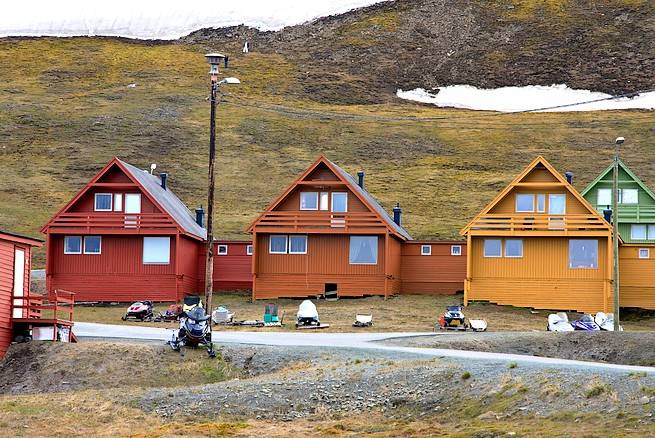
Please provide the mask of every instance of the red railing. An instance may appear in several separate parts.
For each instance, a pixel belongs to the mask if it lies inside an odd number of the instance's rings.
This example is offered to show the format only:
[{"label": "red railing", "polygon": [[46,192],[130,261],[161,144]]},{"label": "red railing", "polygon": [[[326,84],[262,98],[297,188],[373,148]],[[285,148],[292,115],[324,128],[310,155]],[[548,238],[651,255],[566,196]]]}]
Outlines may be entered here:
[{"label": "red railing", "polygon": [[[14,316],[14,319],[40,319],[57,320],[61,322],[72,322],[74,310],[74,293],[63,290],[56,290],[50,295],[52,299],[40,295],[18,296],[13,296],[13,309],[21,310],[21,317]],[[44,311],[48,313],[45,316]]]},{"label": "red railing", "polygon": [[521,215],[486,214],[479,217],[472,225],[470,229],[473,231],[507,231],[511,232],[534,231],[556,232],[569,231],[597,231],[606,230],[608,226],[606,222],[599,217],[592,215],[575,214],[571,215],[555,215],[543,214]]},{"label": "red railing", "polygon": [[128,214],[122,213],[102,213],[95,212],[91,213],[64,213],[57,216],[50,225],[51,228],[57,228],[74,229],[85,228],[90,232],[97,229],[110,230],[140,229],[144,228],[151,229],[173,229],[177,228],[177,224],[165,214],[157,213]]},{"label": "red railing", "polygon": [[328,232],[354,232],[377,229],[383,230],[387,227],[375,214],[367,212],[341,213],[322,212],[312,211],[303,212],[293,211],[275,211],[268,212],[261,218],[257,224],[256,231],[274,232],[278,231],[293,232],[321,231]]}]

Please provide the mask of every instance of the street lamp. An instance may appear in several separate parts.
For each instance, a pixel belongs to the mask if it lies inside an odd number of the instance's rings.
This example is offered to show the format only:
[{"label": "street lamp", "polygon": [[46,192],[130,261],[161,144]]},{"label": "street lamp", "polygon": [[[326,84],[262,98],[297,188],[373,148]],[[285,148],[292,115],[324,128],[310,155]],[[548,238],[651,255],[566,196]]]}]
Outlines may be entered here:
[{"label": "street lamp", "polygon": [[207,236],[206,259],[205,286],[205,307],[209,315],[212,311],[213,275],[213,213],[215,182],[215,171],[214,173],[215,162],[216,97],[220,85],[227,84],[239,84],[240,82],[237,78],[229,77],[220,81],[218,80],[219,66],[226,57],[219,53],[208,53],[205,56],[210,65],[210,69],[209,73],[211,80],[210,111],[210,132],[209,153],[208,176],[208,194],[206,226]]},{"label": "street lamp", "polygon": [[618,200],[619,192],[618,185],[619,163],[619,148],[625,141],[624,137],[618,137],[615,141],[615,150],[613,166],[613,185],[612,206],[613,214],[612,225],[613,233],[614,279],[613,283],[614,289],[614,298],[613,296],[614,306],[613,310],[614,316],[614,331],[620,331],[619,310],[620,310],[619,295],[619,259],[618,228]]}]

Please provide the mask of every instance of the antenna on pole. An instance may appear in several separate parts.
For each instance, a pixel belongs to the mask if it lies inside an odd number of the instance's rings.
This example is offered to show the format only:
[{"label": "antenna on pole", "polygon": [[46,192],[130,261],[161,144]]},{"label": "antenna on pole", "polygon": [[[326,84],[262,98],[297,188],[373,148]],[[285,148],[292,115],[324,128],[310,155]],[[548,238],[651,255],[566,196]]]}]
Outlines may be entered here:
[{"label": "antenna on pole", "polygon": [[158,166],[154,163],[153,162],[150,166],[150,174],[152,175],[154,171],[157,167]]}]

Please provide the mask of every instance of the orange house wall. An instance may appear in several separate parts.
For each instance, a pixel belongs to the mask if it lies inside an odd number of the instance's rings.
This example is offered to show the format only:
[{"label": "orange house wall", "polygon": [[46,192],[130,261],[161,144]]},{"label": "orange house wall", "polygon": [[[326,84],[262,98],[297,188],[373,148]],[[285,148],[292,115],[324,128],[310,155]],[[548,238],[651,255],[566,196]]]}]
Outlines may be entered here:
[{"label": "orange house wall", "polygon": [[[621,246],[619,250],[620,261],[619,262],[620,273],[619,275],[620,289],[619,299],[622,307],[637,307],[649,309],[655,309],[655,245],[642,245],[634,246]],[[650,258],[646,259],[638,259],[638,252],[640,248],[650,248]]]},{"label": "orange house wall", "polygon": [[[402,247],[402,268],[401,273],[403,294],[454,294],[463,290],[466,273],[466,242],[444,242],[434,241],[432,242],[403,242]],[[420,255],[421,247],[424,243],[432,246],[432,254],[428,256]],[[451,245],[461,245],[462,252],[460,256],[451,255]]]}]

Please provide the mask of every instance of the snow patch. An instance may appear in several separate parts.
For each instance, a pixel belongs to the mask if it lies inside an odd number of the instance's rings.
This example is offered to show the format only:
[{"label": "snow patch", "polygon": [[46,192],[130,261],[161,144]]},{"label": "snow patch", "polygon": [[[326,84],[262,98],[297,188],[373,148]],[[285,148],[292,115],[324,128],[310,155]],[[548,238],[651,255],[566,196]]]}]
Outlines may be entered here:
[{"label": "snow patch", "polygon": [[635,109],[655,109],[655,92],[646,92],[631,98],[626,97],[609,100],[612,96],[604,93],[578,89],[572,89],[563,84],[547,86],[505,87],[493,89],[481,89],[467,85],[456,85],[437,88],[434,93],[421,88],[407,91],[397,90],[397,96],[403,99],[432,104],[441,107],[451,107],[464,109],[509,112],[532,110],[588,102],[584,104],[541,110],[545,112],[560,112]]},{"label": "snow patch", "polygon": [[235,1],[217,0],[208,2],[196,0],[114,0],[105,2],[84,0],[39,0],[19,2],[8,0],[3,5],[0,17],[0,37],[15,36],[54,36],[59,37],[82,36],[116,36],[140,39],[176,39],[202,28],[218,28],[243,24],[263,30],[278,30],[284,27],[303,23],[320,17],[338,14],[388,0],[243,0]]}]

